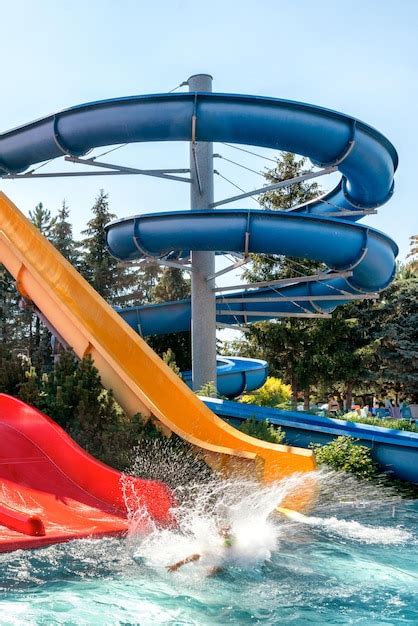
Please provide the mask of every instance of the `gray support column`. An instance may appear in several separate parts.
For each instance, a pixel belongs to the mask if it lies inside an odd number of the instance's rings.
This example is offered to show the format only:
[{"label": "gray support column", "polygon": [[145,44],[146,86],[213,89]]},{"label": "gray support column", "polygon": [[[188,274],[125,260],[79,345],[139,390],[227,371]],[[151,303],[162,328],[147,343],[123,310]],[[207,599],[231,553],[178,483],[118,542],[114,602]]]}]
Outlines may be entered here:
[{"label": "gray support column", "polygon": [[[212,381],[216,384],[216,298],[212,290],[214,280],[207,281],[207,277],[215,273],[215,252],[195,251],[192,254],[192,321],[191,325],[192,341],[192,371],[193,389],[198,390],[205,384]],[[191,210],[197,210],[208,209],[210,204],[214,201],[213,168],[213,144],[209,142],[203,142],[195,141],[190,144],[191,198]],[[189,77],[188,82],[190,92],[212,92],[212,77],[207,74],[199,74]],[[199,120],[197,114],[192,123],[198,140],[199,134]]]}]

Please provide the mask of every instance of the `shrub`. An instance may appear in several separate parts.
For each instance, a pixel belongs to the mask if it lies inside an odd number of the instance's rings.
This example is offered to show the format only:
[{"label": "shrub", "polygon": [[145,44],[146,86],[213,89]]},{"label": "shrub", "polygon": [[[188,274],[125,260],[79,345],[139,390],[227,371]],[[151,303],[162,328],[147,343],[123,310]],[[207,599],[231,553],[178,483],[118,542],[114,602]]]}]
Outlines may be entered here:
[{"label": "shrub", "polygon": [[342,416],[340,419],[347,421],[360,423],[382,427],[391,429],[411,431],[412,432],[417,432],[416,424],[406,419],[380,418],[371,416],[365,417],[361,417],[355,412],[351,412]]},{"label": "shrub", "polygon": [[324,445],[316,444],[311,444],[311,448],[314,452],[319,466],[324,464],[336,470],[352,473],[359,478],[371,480],[378,474],[377,465],[371,456],[371,451],[368,447],[358,444],[358,440],[347,436],[340,436],[328,444]]},{"label": "shrub", "polygon": [[223,396],[217,391],[217,387],[213,381],[210,381],[202,386],[200,389],[195,392],[195,394],[199,396],[216,398],[221,399],[227,399]]},{"label": "shrub", "polygon": [[280,428],[276,428],[268,422],[268,420],[259,421],[253,418],[246,421],[240,426],[240,430],[244,433],[253,437],[269,442],[279,444],[277,443],[282,443],[285,437],[285,433]]},{"label": "shrub", "polygon": [[274,407],[278,407],[289,400],[291,396],[291,389],[290,385],[286,385],[281,379],[273,377],[268,377],[264,385],[257,390],[241,397],[241,401],[248,404],[252,404],[260,406]]},{"label": "shrub", "polygon": [[180,377],[181,377],[181,373],[180,369],[177,364],[175,359],[175,355],[172,349],[168,347],[167,351],[164,352],[162,356],[163,361]]}]

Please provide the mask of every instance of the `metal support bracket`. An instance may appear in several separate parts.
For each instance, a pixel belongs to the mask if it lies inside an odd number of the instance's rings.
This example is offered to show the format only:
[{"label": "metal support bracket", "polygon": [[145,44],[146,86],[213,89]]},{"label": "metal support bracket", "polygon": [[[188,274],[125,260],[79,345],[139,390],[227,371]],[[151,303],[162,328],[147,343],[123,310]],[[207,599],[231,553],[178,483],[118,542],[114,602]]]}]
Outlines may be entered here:
[{"label": "metal support bracket", "polygon": [[303,313],[292,313],[269,311],[262,311],[264,312],[256,311],[226,310],[217,310],[216,314],[220,316],[225,316],[229,315],[239,317],[253,317],[276,318],[312,318],[329,319],[332,317],[330,314],[310,313],[311,312]]},{"label": "metal support bracket", "polygon": [[314,302],[313,304],[312,299],[319,302],[326,301],[364,300],[378,299],[378,293],[360,294],[344,294],[338,293],[338,295],[305,295],[288,297],[290,296],[281,296],[277,297],[273,296],[248,298],[244,297],[240,298],[220,298],[219,302],[223,304],[244,303],[252,304],[253,303],[272,303],[283,302],[296,304],[300,302],[307,302],[316,308]]},{"label": "metal support bracket", "polygon": [[348,278],[353,275],[353,271],[346,271],[342,272],[334,271],[336,272],[321,273],[314,275],[302,276],[291,278],[262,281],[251,283],[228,286],[218,287],[213,288],[213,291],[220,292],[238,290],[244,290],[255,288],[278,286],[286,286],[299,283],[312,282],[319,282],[342,278]]},{"label": "metal support bracket", "polygon": [[[230,272],[248,263],[250,260],[249,258],[245,258],[239,260],[223,269],[207,277],[206,280],[208,282],[222,275]],[[216,288],[212,290],[216,292]]]},{"label": "metal support bracket", "polygon": [[[147,170],[112,164],[105,162],[97,161],[94,157],[89,159],[82,159],[72,156],[66,156],[65,160],[72,163],[112,170],[125,174],[135,174],[161,178],[182,182],[190,183],[191,179],[173,175],[167,172],[167,170]],[[188,169],[175,169],[171,172],[188,172]]]},{"label": "metal support bracket", "polygon": [[123,263],[123,267],[139,267],[143,265],[159,265],[165,267],[169,267],[181,270],[187,272],[191,273],[193,271],[191,266],[184,264],[180,262],[172,261],[163,258],[153,257],[143,257],[140,261],[136,262],[127,262]]},{"label": "metal support bracket", "polygon": [[256,189],[255,190],[227,198],[210,204],[210,208],[212,208],[239,200],[248,197],[261,194],[295,184],[301,182],[329,174],[338,170],[337,166],[332,166],[321,170],[318,172],[311,172],[289,179],[282,181]]},{"label": "metal support bracket", "polygon": [[242,326],[238,323],[237,322],[237,326],[235,326],[231,324],[226,324],[219,322],[216,323],[217,328],[221,329],[228,329],[236,331],[240,331],[243,329],[239,326]]}]

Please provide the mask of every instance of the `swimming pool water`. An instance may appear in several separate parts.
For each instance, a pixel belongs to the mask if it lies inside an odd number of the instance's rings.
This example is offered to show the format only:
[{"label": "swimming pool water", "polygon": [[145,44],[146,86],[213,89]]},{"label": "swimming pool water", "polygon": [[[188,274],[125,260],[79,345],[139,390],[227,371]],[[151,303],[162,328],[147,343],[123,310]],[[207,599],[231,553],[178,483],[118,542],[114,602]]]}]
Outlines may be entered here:
[{"label": "swimming pool water", "polygon": [[362,494],[360,486],[354,496],[320,502],[305,525],[277,518],[272,521],[263,520],[250,506],[260,501],[255,486],[251,498],[246,491],[243,508],[234,511],[242,542],[249,542],[237,560],[231,560],[223,573],[215,577],[206,577],[204,566],[191,564],[175,574],[169,574],[164,566],[179,556],[186,556],[200,542],[212,543],[213,520],[202,517],[202,509],[187,517],[187,524],[176,531],[156,531],[146,538],[83,540],[32,551],[21,551],[0,555],[0,625],[80,625],[217,624],[368,624],[418,624],[418,502]]}]

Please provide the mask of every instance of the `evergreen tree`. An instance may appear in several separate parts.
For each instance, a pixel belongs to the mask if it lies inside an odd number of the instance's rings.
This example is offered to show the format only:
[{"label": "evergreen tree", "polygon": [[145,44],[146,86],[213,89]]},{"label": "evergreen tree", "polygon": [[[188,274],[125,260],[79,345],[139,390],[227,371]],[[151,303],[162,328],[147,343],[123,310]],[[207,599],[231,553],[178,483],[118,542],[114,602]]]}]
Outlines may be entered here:
[{"label": "evergreen tree", "polygon": [[[305,407],[309,405],[310,388],[318,381],[318,368],[311,356],[312,336],[316,331],[315,320],[290,319],[271,322],[252,323],[247,332],[247,339],[260,356],[268,360],[273,374],[283,378],[292,385],[292,406],[296,406],[298,394],[303,391],[305,398]],[[298,276],[302,274],[312,274],[324,268],[323,264],[313,261],[288,258],[281,255],[270,256],[256,254],[252,256],[252,265],[243,274],[244,279],[253,282]],[[317,183],[305,181],[264,194],[261,198],[261,204],[269,210],[284,210],[309,201],[318,196],[321,190]],[[291,153],[284,152],[278,157],[276,167],[265,172],[265,176],[268,182],[278,182],[299,176],[306,172],[305,168],[306,158],[298,159]]]},{"label": "evergreen tree", "polygon": [[81,272],[96,291],[112,305],[125,304],[134,298],[131,290],[137,286],[137,278],[132,271],[121,264],[109,254],[106,244],[105,226],[116,217],[109,209],[108,195],[101,189],[92,208],[93,216],[82,233],[85,237],[82,242],[83,252],[81,267]]},{"label": "evergreen tree", "polygon": [[334,312],[331,319],[320,321],[316,324],[317,332],[315,344],[312,348],[315,354],[320,353],[323,358],[314,357],[318,367],[319,383],[325,397],[326,393],[338,391],[343,397],[347,410],[351,409],[354,390],[363,388],[370,393],[375,386],[376,373],[373,369],[373,357],[376,346],[372,336],[372,330],[376,315],[377,303],[373,301],[368,300],[360,302],[352,302],[337,308]]},{"label": "evergreen tree", "polygon": [[68,430],[72,425],[74,421],[74,417],[79,400],[79,396],[77,384],[76,373],[79,363],[74,354],[71,350],[63,350],[60,354],[53,371],[45,382],[44,386],[46,394],[45,411],[48,415],[64,428]]},{"label": "evergreen tree", "polygon": [[410,251],[407,258],[410,259],[408,263],[409,268],[414,272],[418,272],[418,235],[414,235],[410,237]]},{"label": "evergreen tree", "polygon": [[164,302],[180,300],[190,298],[191,288],[191,284],[190,279],[186,278],[182,269],[166,267],[162,272],[158,282],[153,288],[151,292],[151,300],[154,302]]},{"label": "evergreen tree", "polygon": [[18,396],[21,387],[26,381],[24,362],[22,358],[13,355],[11,351],[3,345],[0,345],[0,392],[12,395],[13,396]]},{"label": "evergreen tree", "polygon": [[70,211],[64,199],[58,213],[55,222],[51,230],[51,238],[52,242],[57,249],[73,266],[78,267],[78,254],[77,245],[73,238],[73,232],[72,225],[69,221]]},{"label": "evergreen tree", "polygon": [[4,346],[11,346],[18,338],[18,327],[19,321],[18,312],[18,295],[15,287],[15,283],[12,277],[3,265],[0,265],[0,343]]},{"label": "evergreen tree", "polygon": [[[139,286],[136,303],[141,304],[154,302],[155,290],[161,278],[162,271],[160,266],[156,263],[144,263],[137,269],[138,283]],[[163,301],[162,299],[157,301]]]},{"label": "evergreen tree", "polygon": [[385,291],[377,308],[374,329],[374,337],[376,344],[374,369],[381,381],[383,389],[394,390],[399,400],[399,395],[410,399],[414,402],[418,402],[418,276],[413,268],[406,266],[399,271],[396,279],[389,289]]},{"label": "evergreen tree", "polygon": [[42,202],[40,202],[33,211],[29,211],[29,217],[31,221],[42,234],[49,239],[51,238],[53,230],[55,226],[57,221],[57,217],[52,217],[51,212],[45,208]]},{"label": "evergreen tree", "polygon": [[[315,261],[295,259],[279,255],[269,256],[261,254],[251,254],[252,264],[243,274],[244,279],[253,282],[298,276],[302,274],[316,273],[319,269],[325,269],[323,264]],[[260,196],[260,204],[269,210],[285,210],[310,201],[317,197],[321,194],[321,188],[317,182],[304,181],[292,185],[268,192]],[[285,152],[279,156],[275,167],[265,172],[265,178],[270,183],[275,183],[295,178],[309,172],[304,168],[308,159],[304,158],[297,159],[293,153]]]},{"label": "evergreen tree", "polygon": [[[28,351],[31,361],[42,370],[49,370],[52,365],[51,334],[43,325],[38,316],[31,311],[30,307],[23,308],[22,318],[27,320],[28,328],[28,338],[29,342]],[[31,221],[41,233],[43,235],[51,241],[53,237],[53,232],[57,222],[57,218],[52,216],[50,211],[44,207],[41,201],[33,211],[29,211],[29,217]]]},{"label": "evergreen tree", "polygon": [[[182,371],[191,369],[191,335],[190,331],[179,333],[169,333],[158,336],[152,336],[147,338],[147,342],[163,359],[165,354],[169,354],[171,361],[175,361],[177,367]],[[190,297],[191,283],[189,278],[185,278],[184,272],[176,268],[164,268],[159,281],[151,291],[151,298],[153,302],[166,302],[186,299]]]}]

